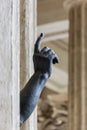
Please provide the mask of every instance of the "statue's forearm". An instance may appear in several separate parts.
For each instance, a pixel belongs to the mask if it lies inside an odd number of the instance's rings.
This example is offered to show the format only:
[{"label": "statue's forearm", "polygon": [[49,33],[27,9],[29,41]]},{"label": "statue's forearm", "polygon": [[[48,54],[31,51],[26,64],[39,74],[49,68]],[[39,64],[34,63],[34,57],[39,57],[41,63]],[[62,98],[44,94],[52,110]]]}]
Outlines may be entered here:
[{"label": "statue's forearm", "polygon": [[21,126],[23,122],[29,117],[36,105],[38,100],[41,93],[48,78],[48,76],[45,72],[45,74],[43,74],[40,72],[36,72],[31,78],[28,83],[27,83],[25,87],[20,93],[20,124]]}]

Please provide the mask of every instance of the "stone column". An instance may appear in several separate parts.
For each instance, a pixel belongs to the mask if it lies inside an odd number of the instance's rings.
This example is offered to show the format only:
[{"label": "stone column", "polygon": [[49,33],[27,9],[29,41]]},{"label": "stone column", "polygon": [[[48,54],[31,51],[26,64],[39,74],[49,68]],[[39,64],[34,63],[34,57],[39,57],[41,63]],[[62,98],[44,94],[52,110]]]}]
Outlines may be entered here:
[{"label": "stone column", "polygon": [[67,3],[69,10],[69,19],[70,23],[69,40],[69,129],[67,130],[87,130],[87,0],[68,0]]},{"label": "stone column", "polygon": [[20,0],[0,0],[0,130],[19,130],[20,126],[19,128],[19,82],[20,78],[19,74],[20,70],[20,12]]},{"label": "stone column", "polygon": [[[21,44],[20,49],[21,47],[20,58],[21,67],[20,72],[20,83],[21,89],[22,89],[30,78],[33,72],[33,62],[32,58],[34,45],[36,38],[37,27],[36,29],[37,21],[37,0],[20,0],[20,23],[21,21],[20,30],[21,34],[20,36]],[[37,111],[35,108],[35,111],[34,111],[29,119],[30,120],[27,120],[21,128],[21,130],[37,130]]]}]

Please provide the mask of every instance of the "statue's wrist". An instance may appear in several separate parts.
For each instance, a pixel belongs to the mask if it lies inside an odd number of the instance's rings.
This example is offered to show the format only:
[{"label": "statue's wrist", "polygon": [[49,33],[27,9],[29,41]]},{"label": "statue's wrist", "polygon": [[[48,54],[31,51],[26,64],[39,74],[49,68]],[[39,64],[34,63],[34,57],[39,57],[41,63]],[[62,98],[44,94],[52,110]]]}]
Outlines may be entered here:
[{"label": "statue's wrist", "polygon": [[41,74],[47,79],[51,76],[46,72]]},{"label": "statue's wrist", "polygon": [[50,76],[48,72],[43,72],[37,71],[36,73],[40,76],[44,78],[44,79],[48,79]]}]

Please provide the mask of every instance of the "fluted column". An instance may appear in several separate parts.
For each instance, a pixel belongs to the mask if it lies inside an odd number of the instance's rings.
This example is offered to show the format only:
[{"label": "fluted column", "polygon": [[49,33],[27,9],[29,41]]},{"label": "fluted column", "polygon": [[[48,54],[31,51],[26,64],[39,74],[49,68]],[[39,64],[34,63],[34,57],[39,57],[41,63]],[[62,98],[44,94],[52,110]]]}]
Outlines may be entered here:
[{"label": "fluted column", "polygon": [[67,130],[87,130],[87,0],[69,0],[65,3],[67,3],[69,10],[69,19],[70,23],[69,40],[69,129]]},{"label": "fluted column", "polygon": [[[32,58],[34,45],[37,35],[37,0],[20,0],[20,39],[21,43],[20,48],[21,52],[20,50],[20,84],[21,88],[23,88],[30,78],[33,72],[33,62]],[[37,130],[37,109],[35,109],[35,110],[30,117],[29,120],[27,120],[21,128],[21,130]]]},{"label": "fluted column", "polygon": [[20,0],[0,0],[0,38],[0,130],[19,130],[19,109],[19,90],[20,82],[19,84],[20,78],[20,40]]}]

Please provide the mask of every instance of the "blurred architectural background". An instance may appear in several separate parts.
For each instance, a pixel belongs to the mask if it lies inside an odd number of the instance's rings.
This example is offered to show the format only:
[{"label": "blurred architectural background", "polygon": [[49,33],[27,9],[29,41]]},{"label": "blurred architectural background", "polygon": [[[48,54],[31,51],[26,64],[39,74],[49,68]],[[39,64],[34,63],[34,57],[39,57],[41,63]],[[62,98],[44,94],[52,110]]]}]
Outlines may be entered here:
[{"label": "blurred architectural background", "polygon": [[[41,128],[39,129],[44,129],[49,130],[47,129],[58,130],[87,130],[87,77],[87,26],[87,0],[53,0],[47,0],[41,1],[43,0],[38,0],[38,33],[43,32],[45,33],[45,41],[44,41],[47,45],[52,47],[56,52],[59,56],[60,60],[60,64],[55,67],[54,68],[52,77],[50,79],[46,85],[45,94],[43,94],[41,99],[42,101],[42,105],[40,101],[41,107],[42,108],[40,114],[38,111],[39,115],[39,126],[42,120]],[[50,112],[49,116],[52,116],[47,119],[46,116],[48,116],[48,111]],[[67,114],[68,116],[68,122],[67,121]],[[42,107],[43,105],[47,107]],[[44,126],[42,125],[44,122]],[[67,122],[68,126],[67,128]]]},{"label": "blurred architectural background", "polygon": [[68,107],[68,34],[69,26],[68,15],[66,10],[64,7],[64,0],[38,0],[37,3],[37,11],[38,9],[37,15],[37,19],[38,25],[37,29],[38,35],[42,32],[43,32],[45,36],[42,46],[47,46],[49,47],[55,51],[59,57],[60,63],[54,66],[53,65],[53,70],[52,75],[47,83],[45,88],[41,96],[38,107],[38,130],[67,130],[67,125]]}]

